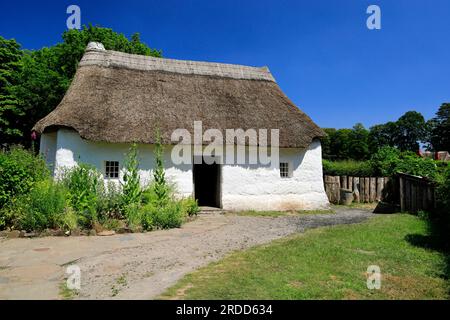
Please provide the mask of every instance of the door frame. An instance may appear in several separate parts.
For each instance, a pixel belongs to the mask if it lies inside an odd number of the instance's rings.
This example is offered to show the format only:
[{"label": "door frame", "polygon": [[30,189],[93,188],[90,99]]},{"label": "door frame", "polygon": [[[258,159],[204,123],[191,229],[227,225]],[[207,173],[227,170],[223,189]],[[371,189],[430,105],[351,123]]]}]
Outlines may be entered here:
[{"label": "door frame", "polygon": [[192,194],[194,199],[196,199],[195,190],[195,159],[201,158],[202,159],[207,158],[212,159],[212,158],[216,159],[216,161],[213,165],[217,165],[218,169],[218,198],[219,196],[218,203],[218,208],[222,209],[223,208],[222,197],[222,167],[223,165],[222,160],[222,156],[219,155],[211,156],[195,155],[194,153],[192,160],[192,185],[193,189]]}]

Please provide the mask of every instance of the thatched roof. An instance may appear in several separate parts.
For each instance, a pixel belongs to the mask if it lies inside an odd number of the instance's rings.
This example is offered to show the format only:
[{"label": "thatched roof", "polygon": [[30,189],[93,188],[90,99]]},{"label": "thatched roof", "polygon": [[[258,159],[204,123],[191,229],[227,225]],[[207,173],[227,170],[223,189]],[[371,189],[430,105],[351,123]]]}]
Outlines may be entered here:
[{"label": "thatched roof", "polygon": [[222,130],[225,137],[225,129],[280,129],[280,147],[306,147],[313,139],[324,135],[323,131],[304,113],[300,110],[285,96],[266,67],[260,68],[224,64],[176,60],[148,57],[103,50],[97,46],[89,46],[80,64],[70,88],[57,108],[35,125],[34,130],[40,133],[59,127],[70,127],[77,131],[81,137],[92,141],[154,143],[156,127],[160,129],[163,143],[171,144],[170,138],[173,131],[178,128],[188,129],[193,135],[193,121],[203,121],[203,131],[212,128]]}]

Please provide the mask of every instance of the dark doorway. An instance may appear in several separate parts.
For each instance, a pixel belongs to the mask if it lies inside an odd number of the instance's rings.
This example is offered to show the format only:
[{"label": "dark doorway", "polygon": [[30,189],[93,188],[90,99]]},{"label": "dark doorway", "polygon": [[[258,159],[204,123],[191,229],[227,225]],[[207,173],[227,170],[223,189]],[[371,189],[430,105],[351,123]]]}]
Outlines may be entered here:
[{"label": "dark doorway", "polygon": [[215,163],[211,164],[204,163],[203,157],[201,164],[194,164],[193,171],[194,188],[195,198],[198,202],[199,206],[207,206],[212,207],[221,208],[221,168],[220,164]]}]

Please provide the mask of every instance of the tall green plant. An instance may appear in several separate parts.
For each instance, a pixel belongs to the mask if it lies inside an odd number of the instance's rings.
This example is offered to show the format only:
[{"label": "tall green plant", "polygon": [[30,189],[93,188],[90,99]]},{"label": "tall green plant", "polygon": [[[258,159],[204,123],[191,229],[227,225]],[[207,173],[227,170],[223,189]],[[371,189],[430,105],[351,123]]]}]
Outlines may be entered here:
[{"label": "tall green plant", "polygon": [[102,183],[101,176],[97,170],[94,167],[84,164],[79,165],[64,172],[62,180],[63,185],[67,187],[69,204],[79,216],[79,221],[82,226],[87,227],[92,227],[95,222],[97,222],[97,206],[99,194],[102,189]]},{"label": "tall green plant", "polygon": [[163,154],[164,150],[161,142],[161,138],[159,130],[156,131],[155,154],[155,169],[153,173],[154,181],[154,191],[160,206],[167,202],[169,195],[169,187],[165,177],[164,163],[163,158]]},{"label": "tall green plant", "polygon": [[130,148],[127,154],[125,164],[125,171],[122,185],[123,193],[123,204],[126,206],[132,204],[136,204],[140,203],[141,199],[142,190],[140,185],[139,164],[137,145],[134,143]]}]

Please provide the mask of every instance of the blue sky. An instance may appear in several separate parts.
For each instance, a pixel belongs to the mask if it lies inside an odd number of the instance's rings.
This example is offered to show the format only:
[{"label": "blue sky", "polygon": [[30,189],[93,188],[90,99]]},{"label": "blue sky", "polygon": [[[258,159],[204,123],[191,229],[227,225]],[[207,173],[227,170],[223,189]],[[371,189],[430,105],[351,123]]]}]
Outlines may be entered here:
[{"label": "blue sky", "polygon": [[[427,119],[432,117],[442,102],[450,102],[450,0],[372,0],[312,0],[308,1],[224,0],[189,1],[185,0],[137,1],[133,0],[121,1],[26,1],[17,0],[0,3],[0,36],[14,38],[28,49],[36,49],[59,42],[66,27],[66,7],[71,4],[80,5],[83,25],[89,23],[111,28],[128,36],[139,31],[142,40],[152,47],[162,50],[165,57],[231,63],[258,66],[267,65],[288,97],[322,127],[350,127],[359,122],[367,126],[394,120],[410,109],[420,111]],[[382,14],[382,30],[368,30],[366,26],[366,9],[371,4],[380,5]]]}]

